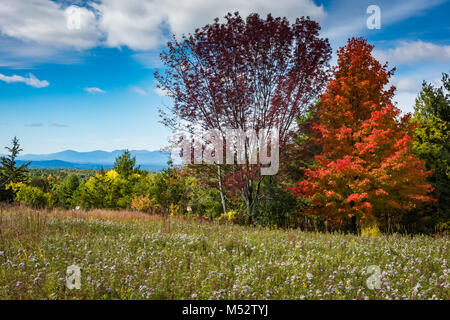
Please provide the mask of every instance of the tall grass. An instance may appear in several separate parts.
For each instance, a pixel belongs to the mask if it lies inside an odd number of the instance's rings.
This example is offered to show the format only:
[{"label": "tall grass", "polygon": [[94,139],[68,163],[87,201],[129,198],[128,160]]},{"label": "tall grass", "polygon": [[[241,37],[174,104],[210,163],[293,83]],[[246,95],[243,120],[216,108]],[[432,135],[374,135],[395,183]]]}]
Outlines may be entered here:
[{"label": "tall grass", "polygon": [[[334,233],[328,234],[305,232],[298,230],[272,230],[256,227],[246,227],[148,215],[124,211],[36,211],[24,208],[2,207],[0,211],[0,299],[449,299],[448,264],[449,256],[448,237],[382,235],[374,237],[363,237]],[[81,267],[81,290],[66,288],[66,270],[72,263]],[[367,268],[373,265],[381,268],[379,288],[369,289]]]}]

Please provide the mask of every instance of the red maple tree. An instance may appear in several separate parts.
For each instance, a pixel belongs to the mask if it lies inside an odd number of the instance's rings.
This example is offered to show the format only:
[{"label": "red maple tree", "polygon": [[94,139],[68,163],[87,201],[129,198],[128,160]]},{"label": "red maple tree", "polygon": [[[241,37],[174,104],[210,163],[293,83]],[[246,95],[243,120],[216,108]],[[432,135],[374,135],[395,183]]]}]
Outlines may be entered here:
[{"label": "red maple tree", "polygon": [[338,50],[338,64],[334,71],[334,79],[329,82],[325,93],[320,96],[318,111],[318,122],[313,125],[315,134],[311,139],[322,146],[322,152],[316,159],[316,164],[310,168],[302,168],[305,172],[305,180],[298,182],[298,186],[290,189],[295,195],[310,200],[309,212],[320,216],[336,223],[344,223],[357,220],[363,224],[375,222],[379,224],[387,223],[391,225],[400,218],[402,213],[433,200],[428,194],[433,188],[426,182],[427,172],[422,161],[414,156],[411,150],[414,133],[409,113],[401,118],[400,111],[391,101],[396,87],[385,88],[395,69],[387,70],[387,64],[381,65],[371,54],[373,47],[362,38],[351,38],[347,45]]}]

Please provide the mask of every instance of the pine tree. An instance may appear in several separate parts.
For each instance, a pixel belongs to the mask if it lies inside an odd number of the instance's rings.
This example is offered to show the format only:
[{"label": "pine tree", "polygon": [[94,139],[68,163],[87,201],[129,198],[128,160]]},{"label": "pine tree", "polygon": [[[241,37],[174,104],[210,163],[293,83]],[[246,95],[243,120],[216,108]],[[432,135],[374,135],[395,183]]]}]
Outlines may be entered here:
[{"label": "pine tree", "polygon": [[136,161],[136,157],[132,157],[130,152],[126,149],[120,156],[116,158],[115,162],[114,167],[118,174],[127,178],[134,172],[139,169],[139,167],[135,168]]},{"label": "pine tree", "polygon": [[433,174],[428,179],[432,186],[434,187],[433,196],[439,199],[435,205],[426,207],[425,215],[420,224],[431,226],[440,223],[447,223],[450,219],[450,110],[450,79],[449,75],[444,73],[442,79],[442,86],[437,88],[430,84],[424,82],[421,91],[416,99],[415,110],[413,119],[418,125],[415,131],[417,139],[414,143],[414,153],[425,162],[427,169],[432,170]]},{"label": "pine tree", "polygon": [[5,190],[6,186],[11,183],[16,183],[23,182],[28,180],[28,167],[31,162],[25,163],[19,166],[16,166],[16,159],[20,152],[23,151],[20,147],[19,139],[15,136],[12,141],[12,147],[5,147],[5,149],[9,151],[9,155],[0,158],[0,200],[5,200],[9,201],[12,200],[12,194],[9,190]]}]

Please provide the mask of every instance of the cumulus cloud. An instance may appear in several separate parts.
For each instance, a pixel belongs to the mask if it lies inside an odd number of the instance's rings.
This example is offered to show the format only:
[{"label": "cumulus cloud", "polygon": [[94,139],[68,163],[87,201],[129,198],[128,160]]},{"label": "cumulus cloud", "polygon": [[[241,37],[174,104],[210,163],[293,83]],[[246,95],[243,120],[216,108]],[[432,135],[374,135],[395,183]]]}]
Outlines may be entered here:
[{"label": "cumulus cloud", "polygon": [[107,93],[105,91],[97,87],[88,87],[84,88],[85,91],[91,94],[95,94],[100,93],[102,94]]},{"label": "cumulus cloud", "polygon": [[398,77],[394,77],[391,82],[396,86],[397,90],[395,96],[393,100],[398,102],[398,107],[404,112],[413,112],[414,110],[415,100],[422,89],[422,82],[424,81],[436,87],[439,87],[443,85],[441,78],[441,69],[436,69],[432,67],[427,68],[421,68],[411,73],[406,76]]},{"label": "cumulus cloud", "polygon": [[17,75],[8,76],[1,74],[0,75],[0,80],[5,82],[8,83],[16,83],[14,82],[24,83],[30,86],[37,88],[41,88],[49,86],[49,82],[45,80],[40,80],[33,75],[33,74],[29,73],[27,78],[25,77]]},{"label": "cumulus cloud", "polygon": [[[270,12],[277,16],[286,16],[292,20],[300,16],[310,16],[314,19],[321,20],[326,16],[323,6],[318,6],[311,0],[288,0],[275,2],[271,0],[256,0],[245,3],[239,0],[126,0],[104,0],[93,2],[89,2],[87,6],[80,6],[75,12],[72,7],[65,7],[60,3],[48,0],[2,0],[0,4],[0,30],[2,34],[18,39],[56,47],[68,47],[80,49],[87,49],[102,44],[111,47],[117,47],[126,46],[134,50],[142,50],[155,49],[166,41],[169,32],[179,35],[191,32],[196,28],[212,22],[215,17],[221,18],[228,12],[239,11],[244,16],[254,12],[264,15]],[[79,21],[79,28],[70,27],[73,23],[74,13]]]},{"label": "cumulus cloud", "polygon": [[421,61],[440,61],[445,62],[450,61],[450,45],[439,45],[428,42],[424,42],[419,40],[420,41],[408,42],[401,42],[397,47],[386,50],[374,50],[374,57],[383,62],[387,61],[391,64],[409,64]]},{"label": "cumulus cloud", "polygon": [[5,67],[13,69],[32,69],[36,65],[44,63],[59,64],[74,64],[82,62],[84,59],[85,55],[77,50],[66,48],[63,49],[49,46],[41,45],[35,42],[26,41],[26,42],[18,39],[4,36],[0,36],[0,67]]},{"label": "cumulus cloud", "polygon": [[396,88],[399,92],[415,93],[419,92],[422,86],[421,85],[422,81],[418,80],[408,77],[395,77],[392,79],[392,83]]},{"label": "cumulus cloud", "polygon": [[[36,0],[32,1],[24,0],[2,0],[0,4],[0,29],[3,34],[8,36],[26,41],[32,41],[44,45],[48,45],[58,47],[70,47],[80,49],[84,49],[91,48],[97,45],[102,31],[98,29],[96,17],[94,12],[85,7],[76,7],[75,11],[68,8],[64,8],[59,4],[53,1],[45,0]],[[80,23],[75,27],[71,27],[70,22],[76,19]]]},{"label": "cumulus cloud", "polygon": [[323,19],[326,15],[322,5],[318,6],[311,0],[287,0],[283,1],[259,0],[248,2],[243,2],[239,0],[187,0],[183,1],[175,0],[104,0],[100,3],[92,5],[99,13],[99,23],[101,28],[107,35],[106,41],[108,45],[113,47],[125,45],[133,49],[142,50],[152,49],[164,43],[166,37],[163,31],[168,30],[177,35],[194,31],[195,29],[213,21],[217,17],[221,18],[228,12],[239,11],[244,16],[254,12],[264,15],[271,13],[278,16],[286,16],[291,19],[301,16],[310,16],[315,19]]}]

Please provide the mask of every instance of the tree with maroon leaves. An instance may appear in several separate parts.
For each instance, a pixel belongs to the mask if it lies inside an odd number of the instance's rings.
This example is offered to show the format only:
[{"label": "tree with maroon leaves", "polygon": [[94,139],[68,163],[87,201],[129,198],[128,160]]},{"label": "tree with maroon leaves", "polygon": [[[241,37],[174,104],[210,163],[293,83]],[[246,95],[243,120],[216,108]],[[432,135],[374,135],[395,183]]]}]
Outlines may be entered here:
[{"label": "tree with maroon leaves", "polygon": [[[285,18],[274,18],[269,14],[265,20],[257,14],[251,14],[244,20],[238,13],[232,14],[228,13],[223,24],[216,18],[213,23],[198,29],[193,33],[178,40],[174,37],[168,44],[168,49],[161,54],[161,58],[166,68],[163,73],[155,72],[159,88],[164,90],[173,100],[173,106],[161,113],[163,123],[173,129],[194,130],[193,123],[203,130],[216,129],[224,136],[225,129],[255,130],[257,134],[263,129],[279,128],[280,151],[286,145],[294,142],[296,120],[310,105],[322,88],[327,79],[328,62],[331,52],[328,41],[319,37],[320,25],[306,17],[299,18],[292,24]],[[228,166],[217,164],[214,169],[222,197],[223,210],[226,211],[226,190],[239,193],[246,205],[248,217],[252,216],[254,207],[260,196],[260,186],[263,179],[257,165],[251,165],[246,158],[246,163],[242,165]]]}]

